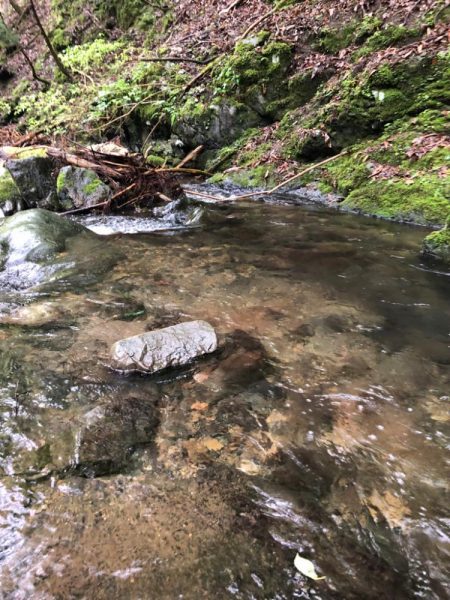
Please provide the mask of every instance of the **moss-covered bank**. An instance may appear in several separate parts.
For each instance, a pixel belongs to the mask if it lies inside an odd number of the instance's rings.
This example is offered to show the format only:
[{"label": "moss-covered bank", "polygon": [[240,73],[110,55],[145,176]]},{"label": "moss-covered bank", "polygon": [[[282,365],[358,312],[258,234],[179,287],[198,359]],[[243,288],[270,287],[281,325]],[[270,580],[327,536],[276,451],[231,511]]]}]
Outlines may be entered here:
[{"label": "moss-covered bank", "polygon": [[[346,0],[337,12],[329,0],[262,2],[257,7],[274,13],[254,28],[259,13],[252,14],[247,3],[237,4],[233,11],[222,10],[218,19],[216,4],[206,1],[197,12],[185,11],[171,0],[111,2],[94,1],[87,2],[52,0],[48,28],[66,66],[74,75],[72,82],[63,79],[57,71],[49,88],[30,81],[13,81],[0,103],[5,121],[15,121],[25,130],[39,129],[51,134],[69,134],[83,142],[120,136],[127,145],[144,151],[151,165],[173,165],[197,145],[205,147],[196,164],[214,174],[214,180],[229,178],[244,186],[268,186],[312,164],[345,151],[345,155],[308,175],[300,183],[344,196],[342,207],[380,217],[433,226],[443,225],[450,214],[448,172],[449,146],[450,57],[445,40],[450,12],[440,0],[415,7],[411,13],[401,14],[388,3],[378,2],[371,15],[361,14],[358,1]],[[41,69],[54,69],[43,51]],[[169,60],[174,54],[190,60]],[[153,56],[152,62],[142,61],[142,56]]]}]

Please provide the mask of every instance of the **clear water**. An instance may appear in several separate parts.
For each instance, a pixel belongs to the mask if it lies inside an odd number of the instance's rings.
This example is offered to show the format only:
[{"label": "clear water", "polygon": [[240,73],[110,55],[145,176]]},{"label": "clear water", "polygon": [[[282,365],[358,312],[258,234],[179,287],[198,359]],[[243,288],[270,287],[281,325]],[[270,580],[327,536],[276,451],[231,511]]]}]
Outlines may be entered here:
[{"label": "clear water", "polygon": [[[110,236],[109,241],[124,257],[108,272],[77,286],[56,282],[51,290],[2,294],[0,336],[0,572],[1,598],[166,598],[311,599],[396,598],[442,599],[449,596],[450,530],[448,488],[450,338],[449,273],[422,263],[417,253],[424,231],[319,209],[269,204],[236,205],[216,210],[206,226],[153,232],[147,222],[127,224],[127,233],[143,227],[146,233]],[[108,348],[116,339],[196,317],[210,321],[220,334],[220,351],[183,372],[155,377],[122,377],[108,369]],[[144,407],[156,424],[150,436],[121,439],[130,421],[125,406]],[[82,447],[83,428],[101,406],[113,414],[95,449]],[[314,583],[295,571],[295,553],[310,559],[324,579]],[[101,474],[85,457],[101,445],[116,458]],[[119,221],[111,217],[93,225],[117,232]]]}]

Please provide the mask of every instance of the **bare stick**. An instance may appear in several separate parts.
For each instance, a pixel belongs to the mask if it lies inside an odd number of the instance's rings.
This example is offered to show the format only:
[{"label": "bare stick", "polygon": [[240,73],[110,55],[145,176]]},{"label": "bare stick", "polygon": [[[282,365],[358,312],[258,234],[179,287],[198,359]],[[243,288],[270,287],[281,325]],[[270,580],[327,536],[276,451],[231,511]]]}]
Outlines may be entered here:
[{"label": "bare stick", "polygon": [[263,16],[258,19],[246,29],[242,35],[238,37],[238,41],[243,39],[252,31],[262,22],[266,19],[273,15],[273,14],[279,10],[278,8],[273,8],[273,9],[264,14]]},{"label": "bare stick", "polygon": [[180,169],[190,162],[196,159],[199,154],[203,151],[204,147],[203,145],[199,145],[199,146],[186,155],[186,156],[175,168]]},{"label": "bare stick", "polygon": [[230,4],[227,8],[220,12],[220,14],[226,14],[238,6],[242,1],[243,0],[236,0]]},{"label": "bare stick", "polygon": [[201,65],[205,65],[209,63],[215,59],[215,57],[209,59],[203,60],[199,60],[190,58],[180,57],[168,56],[170,57],[148,57],[150,58],[143,57],[139,57],[139,60],[145,62],[187,62]]},{"label": "bare stick", "polygon": [[43,26],[39,16],[35,7],[34,0],[29,0],[30,4],[29,5],[37,25],[52,56],[59,69],[65,76],[69,81],[73,81],[72,75],[64,65],[47,34]]},{"label": "bare stick", "polygon": [[336,155],[313,165],[303,170],[299,173],[291,177],[272,188],[268,190],[263,190],[256,192],[252,192],[248,194],[242,194],[244,195],[225,197],[215,196],[192,190],[188,190],[188,194],[195,195],[209,199],[223,202],[244,200],[249,198],[263,196],[273,194],[293,181],[310,172],[347,154],[348,154],[348,151],[344,151]]}]

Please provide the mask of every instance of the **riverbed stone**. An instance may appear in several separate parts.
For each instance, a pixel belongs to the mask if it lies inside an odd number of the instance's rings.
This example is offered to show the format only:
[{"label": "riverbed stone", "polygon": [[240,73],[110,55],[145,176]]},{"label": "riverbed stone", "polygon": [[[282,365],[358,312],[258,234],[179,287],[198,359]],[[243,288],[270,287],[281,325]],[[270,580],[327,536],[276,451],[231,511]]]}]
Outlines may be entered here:
[{"label": "riverbed stone", "polygon": [[58,175],[56,184],[59,203],[64,209],[69,210],[73,208],[91,207],[97,204],[107,201],[111,195],[111,190],[98,176],[93,170],[89,169],[70,166],[65,166],[60,171]]},{"label": "riverbed stone", "polygon": [[129,458],[135,448],[139,445],[147,444],[152,441],[158,421],[158,415],[155,402],[138,397],[129,397],[125,399],[117,399],[94,408],[83,415],[80,428],[75,435],[76,443],[73,459],[73,467],[85,475],[92,476],[118,472],[126,467]]},{"label": "riverbed stone", "polygon": [[217,348],[217,338],[214,328],[208,323],[200,320],[187,322],[124,339],[117,342],[111,347],[111,363],[113,368],[122,371],[138,371],[148,373],[154,373],[169,368],[181,367],[188,364],[198,357],[214,352]]}]

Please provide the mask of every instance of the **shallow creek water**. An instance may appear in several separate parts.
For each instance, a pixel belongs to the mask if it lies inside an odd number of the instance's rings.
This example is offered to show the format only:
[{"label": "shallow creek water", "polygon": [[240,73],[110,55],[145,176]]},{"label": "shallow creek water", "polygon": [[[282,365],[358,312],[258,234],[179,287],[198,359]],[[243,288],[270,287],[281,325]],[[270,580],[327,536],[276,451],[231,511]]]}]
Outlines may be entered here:
[{"label": "shallow creek water", "polygon": [[[151,222],[139,222],[145,233],[114,234],[108,241],[124,256],[107,274],[71,285],[59,281],[50,289],[2,294],[0,335],[0,597],[8,600],[66,598],[125,599],[220,598],[261,599],[446,598],[449,594],[450,525],[447,496],[450,352],[449,274],[423,264],[416,254],[424,231],[314,208],[266,203],[214,209],[206,226],[153,232]],[[183,371],[152,377],[122,376],[108,369],[108,348],[115,340],[150,329],[196,318],[208,320],[220,333],[220,351]],[[113,230],[136,231],[136,221],[110,218],[84,221],[103,233]],[[297,552],[313,561],[323,579],[314,583],[295,571],[294,558]],[[107,415],[101,426],[92,426],[100,409]]]}]

